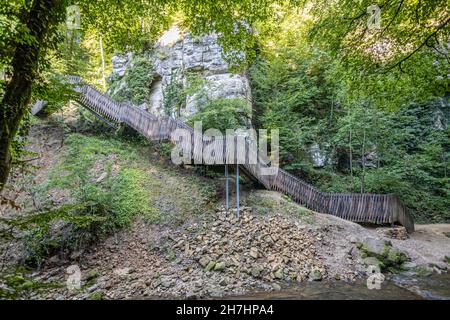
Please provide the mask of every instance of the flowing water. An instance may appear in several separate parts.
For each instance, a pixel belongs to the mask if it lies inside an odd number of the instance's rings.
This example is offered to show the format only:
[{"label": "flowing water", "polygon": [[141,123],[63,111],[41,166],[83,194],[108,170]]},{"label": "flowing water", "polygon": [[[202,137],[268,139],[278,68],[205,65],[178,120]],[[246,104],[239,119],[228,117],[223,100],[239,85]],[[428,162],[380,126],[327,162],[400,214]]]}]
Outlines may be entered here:
[{"label": "flowing water", "polygon": [[444,274],[433,274],[427,277],[414,277],[398,275],[393,280],[396,284],[398,286],[404,287],[426,299],[446,300],[450,300],[450,273],[446,273]]},{"label": "flowing water", "polygon": [[399,275],[383,282],[380,289],[368,289],[365,281],[359,281],[352,283],[346,283],[341,281],[331,282],[310,282],[284,287],[280,291],[270,292],[259,292],[241,296],[231,296],[226,298],[233,299],[280,299],[301,300],[305,299],[322,300],[410,300],[433,299],[443,299],[450,300],[450,274],[433,275],[426,277],[409,277],[405,275]]}]

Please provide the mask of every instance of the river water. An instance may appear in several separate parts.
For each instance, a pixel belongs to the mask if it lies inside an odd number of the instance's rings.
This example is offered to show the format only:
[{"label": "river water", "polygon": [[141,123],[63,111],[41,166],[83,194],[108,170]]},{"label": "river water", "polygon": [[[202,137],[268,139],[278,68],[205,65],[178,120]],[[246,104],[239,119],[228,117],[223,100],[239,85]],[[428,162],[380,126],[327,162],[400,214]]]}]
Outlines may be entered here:
[{"label": "river water", "polygon": [[427,277],[411,277],[403,275],[397,275],[383,282],[380,289],[368,289],[366,282],[361,280],[351,283],[346,283],[341,281],[325,282],[307,282],[296,285],[283,286],[281,291],[267,292],[258,292],[240,296],[230,296],[225,299],[240,299],[244,300],[249,299],[278,299],[301,300],[305,299],[322,300],[416,300],[429,299],[450,300],[450,274],[434,274]]}]

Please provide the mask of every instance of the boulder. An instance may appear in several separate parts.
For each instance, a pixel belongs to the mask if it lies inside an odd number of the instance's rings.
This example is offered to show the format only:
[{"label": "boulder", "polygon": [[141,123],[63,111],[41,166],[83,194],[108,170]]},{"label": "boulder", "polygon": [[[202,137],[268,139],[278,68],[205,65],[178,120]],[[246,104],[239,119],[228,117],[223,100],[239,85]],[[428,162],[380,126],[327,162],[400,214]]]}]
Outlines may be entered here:
[{"label": "boulder", "polygon": [[[362,252],[362,256],[372,265],[379,265],[382,270],[389,269],[390,271],[394,271],[402,268],[402,264],[410,260],[408,254],[398,249],[393,247],[391,243],[388,241],[381,240],[377,238],[371,237],[366,237],[363,241],[359,246]],[[376,259],[379,263],[374,260]]]},{"label": "boulder", "polygon": [[225,270],[226,266],[226,263],[224,262],[219,262],[217,263],[216,263],[214,267],[214,271],[221,271]]},{"label": "boulder", "polygon": [[362,245],[362,251],[366,253],[369,256],[382,256],[386,255],[389,250],[388,245],[389,247],[389,242],[377,238],[371,237],[367,237],[363,240]]},{"label": "boulder", "polygon": [[283,279],[284,275],[283,269],[281,268],[277,270],[276,270],[274,274],[275,278],[279,279]]},{"label": "boulder", "polygon": [[213,270],[214,266],[215,268],[216,262],[214,261],[210,261],[207,265],[204,270],[207,272]]},{"label": "boulder", "polygon": [[251,271],[251,275],[256,278],[260,277],[262,272],[262,268],[257,266],[253,267],[252,266],[250,273]]},{"label": "boulder", "polygon": [[257,259],[259,255],[258,250],[257,248],[253,247],[250,249],[250,253],[249,253],[252,258]]},{"label": "boulder", "polygon": [[200,265],[204,268],[209,264],[210,260],[208,257],[201,257],[199,260]]},{"label": "boulder", "polygon": [[129,274],[131,270],[131,268],[127,267],[123,268],[119,268],[114,270],[114,273],[119,276],[125,276]]},{"label": "boulder", "polygon": [[417,268],[419,266],[415,263],[410,261],[408,262],[406,262],[402,265],[403,269],[408,270],[413,270]]},{"label": "boulder", "polygon": [[363,261],[366,266],[376,266],[380,268],[381,269],[385,268],[384,267],[383,263],[381,261],[374,257],[365,257]]},{"label": "boulder", "polygon": [[279,291],[281,290],[281,286],[280,285],[276,283],[272,283],[271,286],[275,291]]}]

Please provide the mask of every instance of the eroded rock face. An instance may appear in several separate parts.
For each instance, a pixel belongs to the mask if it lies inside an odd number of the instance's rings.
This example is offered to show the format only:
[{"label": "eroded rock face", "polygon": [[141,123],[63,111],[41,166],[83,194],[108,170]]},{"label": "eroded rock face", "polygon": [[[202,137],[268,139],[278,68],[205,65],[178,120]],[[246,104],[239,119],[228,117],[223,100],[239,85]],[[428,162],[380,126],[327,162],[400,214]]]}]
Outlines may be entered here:
[{"label": "eroded rock face", "polygon": [[126,54],[118,55],[111,57],[111,61],[113,65],[113,69],[112,74],[121,77],[124,75],[128,66],[129,62],[131,62],[133,55],[132,53],[128,53]]},{"label": "eroded rock face", "polygon": [[410,259],[407,253],[402,251],[397,248],[393,247],[391,242],[381,239],[370,236],[364,239],[363,242],[359,244],[359,246],[365,259],[364,262],[367,265],[372,265],[379,266],[383,271],[388,270],[393,271],[402,269],[404,263],[410,260]]},{"label": "eroded rock face", "polygon": [[[168,115],[164,108],[165,90],[172,81],[177,81],[183,86],[187,86],[187,74],[200,76],[208,83],[206,92],[209,98],[241,98],[250,100],[251,95],[249,82],[245,74],[238,74],[230,72],[228,63],[222,57],[222,49],[217,40],[217,36],[213,34],[205,35],[201,37],[194,37],[186,32],[182,32],[176,27],[172,27],[160,38],[155,46],[154,51],[146,56],[154,63],[154,80],[151,86],[149,102],[141,106],[156,115]],[[114,56],[112,60],[113,66],[113,75],[123,77],[133,58],[132,54]],[[197,112],[201,101],[194,96],[186,96],[186,107],[180,110],[180,117],[184,118]]]}]

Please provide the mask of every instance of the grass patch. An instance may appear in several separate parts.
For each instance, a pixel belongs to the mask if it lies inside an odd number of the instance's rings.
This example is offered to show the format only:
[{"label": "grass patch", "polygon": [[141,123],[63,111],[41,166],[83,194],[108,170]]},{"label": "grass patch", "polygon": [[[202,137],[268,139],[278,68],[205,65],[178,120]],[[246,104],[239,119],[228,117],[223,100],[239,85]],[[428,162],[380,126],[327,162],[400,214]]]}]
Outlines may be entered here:
[{"label": "grass patch", "polygon": [[99,291],[95,292],[94,292],[89,295],[87,299],[90,300],[103,300],[104,298],[104,293],[103,293]]},{"label": "grass patch", "polygon": [[[41,199],[42,207],[38,214],[43,215],[57,208],[60,212],[51,219],[37,223],[28,231],[26,236],[27,260],[28,264],[39,267],[46,257],[56,254],[62,254],[66,255],[76,250],[81,249],[119,229],[129,226],[136,215],[141,214],[153,223],[159,220],[159,210],[151,204],[152,193],[145,183],[149,180],[149,175],[144,166],[145,161],[140,154],[136,145],[129,141],[125,142],[109,136],[94,137],[77,134],[71,134],[66,141],[67,150],[56,167],[50,173],[47,182],[37,187],[34,191]],[[62,205],[55,204],[55,200],[46,196],[65,194],[70,205]]]},{"label": "grass patch", "polygon": [[31,272],[28,269],[21,267],[8,270],[4,271],[0,273],[0,299],[2,300],[29,299],[31,294],[36,294],[34,293],[45,291],[59,287],[60,285],[53,283],[45,283],[41,281],[34,280],[31,276]]},{"label": "grass patch", "polygon": [[47,180],[31,190],[40,208],[24,212],[27,218],[33,217],[31,222],[19,224],[26,227],[24,238],[27,252],[26,262],[28,266],[40,267],[47,258],[54,255],[68,257],[72,252],[81,250],[120,229],[129,226],[137,215],[144,217],[147,222],[180,225],[193,215],[206,214],[213,211],[217,193],[217,185],[210,179],[200,177],[179,168],[151,163],[149,155],[154,146],[142,143],[135,139],[120,138],[109,135],[94,136],[75,133],[69,135],[65,141],[65,147],[56,166],[49,171]]},{"label": "grass patch", "polygon": [[158,209],[152,206],[149,200],[152,196],[149,188],[146,188],[146,181],[148,180],[148,176],[146,172],[139,168],[125,168],[120,171],[116,177],[112,179],[111,188],[111,192],[114,196],[112,200],[112,210],[116,216],[116,220],[121,227],[129,225],[133,217],[138,214],[142,214],[148,221],[153,222],[159,221],[160,215]]},{"label": "grass patch", "polygon": [[[246,200],[246,204],[254,209],[256,213],[263,215],[270,214],[283,214],[296,217],[306,223],[310,224],[314,223],[314,216],[313,212],[305,207],[299,205],[293,201],[287,196],[273,197],[271,193],[259,192],[254,192],[248,196]],[[279,196],[278,194],[275,196]]]}]

